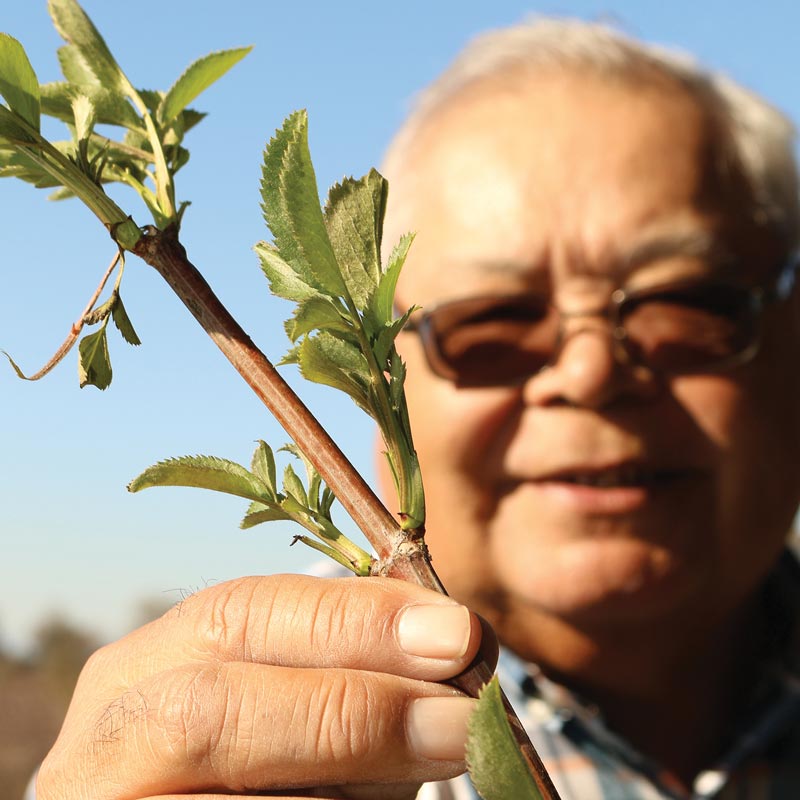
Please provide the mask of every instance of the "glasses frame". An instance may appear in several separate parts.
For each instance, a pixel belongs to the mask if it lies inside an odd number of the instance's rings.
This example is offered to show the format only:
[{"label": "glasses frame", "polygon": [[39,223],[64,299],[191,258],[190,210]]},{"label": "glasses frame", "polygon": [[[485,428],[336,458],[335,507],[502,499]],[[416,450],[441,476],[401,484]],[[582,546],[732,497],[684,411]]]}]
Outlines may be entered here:
[{"label": "glasses frame", "polygon": [[[608,320],[611,330],[614,356],[619,363],[637,365],[664,374],[691,374],[720,372],[747,363],[757,354],[761,343],[761,319],[766,308],[788,299],[794,289],[800,264],[800,251],[792,251],[772,280],[766,283],[750,287],[735,281],[712,280],[708,281],[690,280],[678,281],[646,288],[629,290],[618,288],[614,290],[605,306],[597,309],[571,312],[560,309],[551,303],[546,304],[559,315],[559,331],[555,347],[548,361],[537,370],[506,381],[464,381],[448,363],[441,352],[437,341],[434,324],[436,315],[443,310],[468,300],[476,300],[480,297],[462,298],[438,304],[429,310],[411,315],[402,331],[419,334],[428,366],[434,374],[451,382],[471,387],[510,386],[519,384],[550,366],[557,360],[564,341],[564,320],[583,317],[601,317]],[[737,353],[696,367],[671,370],[659,369],[638,358],[634,350],[626,344],[628,337],[624,324],[625,308],[650,296],[702,286],[743,292],[746,299],[746,309],[753,323],[753,339]],[[519,294],[510,295],[486,296],[500,301],[520,298]]]}]

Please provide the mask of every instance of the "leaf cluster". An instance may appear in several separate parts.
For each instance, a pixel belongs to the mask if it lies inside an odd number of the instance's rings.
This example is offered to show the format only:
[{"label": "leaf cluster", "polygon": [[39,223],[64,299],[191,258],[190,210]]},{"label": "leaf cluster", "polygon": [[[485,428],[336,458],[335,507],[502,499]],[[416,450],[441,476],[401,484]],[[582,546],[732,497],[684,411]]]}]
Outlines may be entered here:
[{"label": "leaf cluster", "polygon": [[112,374],[107,337],[108,320],[112,320],[125,341],[132,346],[139,346],[141,342],[129,318],[124,306],[117,286],[112,292],[108,300],[84,317],[84,324],[89,325],[99,324],[99,329],[95,332],[84,336],[79,345],[79,356],[78,367],[80,388],[90,384],[104,391],[111,384]]},{"label": "leaf cluster", "polygon": [[266,442],[259,440],[249,470],[235,462],[214,456],[187,456],[165,460],[145,470],[127,486],[131,492],[155,486],[177,486],[202,488],[238,496],[252,501],[240,525],[244,530],[265,522],[279,520],[295,522],[314,535],[316,539],[301,535],[294,538],[324,553],[360,576],[369,574],[373,558],[343,534],[332,521],[331,510],[335,497],[311,463],[294,444],[282,448],[302,461],[305,469],[306,485],[290,463],[286,464],[282,478],[282,490],[277,489],[277,469],[274,453]]},{"label": "leaf cluster", "polygon": [[[106,42],[76,0],[48,0],[48,10],[65,43],[57,52],[64,80],[41,85],[21,43],[6,33],[0,33],[0,95],[6,102],[0,105],[0,177],[15,177],[41,188],[53,189],[52,200],[78,196],[110,230],[121,248],[132,248],[141,236],[140,228],[105,194],[104,185],[113,182],[125,184],[139,193],[158,227],[178,226],[187,204],[175,207],[174,175],[187,163],[190,154],[183,144],[185,136],[205,115],[189,107],[195,98],[244,57],[251,47],[214,52],[193,62],[166,91],[135,89],[112,54]],[[79,385],[93,385],[105,390],[112,378],[106,326],[110,317],[130,344],[139,343],[119,295],[119,278],[111,297],[97,309],[90,308],[72,335],[36,378],[45,374],[67,353],[83,325],[100,324],[99,330],[82,339],[79,346]],[[70,138],[51,142],[41,133],[41,119],[44,114],[65,123]],[[97,130],[100,125],[119,131],[117,137],[103,135]],[[27,377],[9,357],[18,376]]]},{"label": "leaf cluster", "polygon": [[[123,223],[127,216],[101,192],[102,183],[118,182],[132,187],[143,199],[159,228],[179,223],[186,204],[175,208],[174,175],[188,162],[189,152],[183,145],[184,137],[205,115],[189,107],[193,100],[247,54],[251,48],[238,48],[209,54],[191,64],[166,92],[134,88],[93,23],[75,0],[49,0],[48,8],[56,28],[66,43],[57,53],[64,81],[40,84],[20,42],[7,34],[0,34],[0,93],[8,105],[0,107],[0,176],[18,177],[40,188],[54,188],[53,199],[78,196],[108,225]],[[41,135],[40,122],[43,113],[66,123],[69,139],[52,143]],[[120,130],[116,139],[96,131],[99,124]],[[134,231],[127,233],[135,241]]]},{"label": "leaf cluster", "polygon": [[317,185],[309,150],[306,111],[298,111],[288,117],[266,148],[262,173],[262,210],[275,240],[256,244],[256,250],[273,293],[297,304],[285,331],[294,345],[281,363],[297,363],[304,378],[342,390],[378,423],[386,446],[386,454],[397,486],[403,527],[419,528],[424,522],[424,499],[416,454],[414,450],[404,393],[405,367],[395,348],[395,339],[414,308],[395,319],[392,304],[397,280],[413,237],[407,234],[393,249],[385,266],[381,263],[382,231],[388,188],[386,180],[374,169],[360,179],[347,178],[331,188],[324,209],[320,207]]}]

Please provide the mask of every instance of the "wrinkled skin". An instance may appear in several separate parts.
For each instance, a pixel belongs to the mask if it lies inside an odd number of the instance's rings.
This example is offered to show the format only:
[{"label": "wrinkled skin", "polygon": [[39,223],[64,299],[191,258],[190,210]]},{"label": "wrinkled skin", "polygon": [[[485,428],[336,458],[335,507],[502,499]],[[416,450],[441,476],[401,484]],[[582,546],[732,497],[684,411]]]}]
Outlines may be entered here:
[{"label": "wrinkled skin", "polygon": [[[237,580],[207,589],[188,598],[161,619],[98,651],[84,669],[59,740],[42,766],[37,786],[38,798],[92,798],[211,797],[252,794],[272,790],[281,797],[308,796],[301,787],[321,787],[315,797],[412,798],[421,782],[462,772],[463,726],[472,701],[435,682],[459,673],[475,655],[481,638],[480,624],[464,608],[439,595],[389,579],[317,579],[289,575]],[[423,638],[415,638],[417,656],[407,652],[409,626],[401,620],[404,612],[432,604],[435,611],[449,610],[444,631],[423,617]],[[428,731],[442,729],[442,736],[419,744],[412,719],[429,698],[439,698],[416,719]],[[455,651],[451,656],[440,650],[445,639]],[[383,784],[358,788],[367,781]]]},{"label": "wrinkled skin", "polygon": [[[644,741],[642,708],[662,716],[682,704],[688,674],[698,677],[697,695],[715,696],[723,708],[741,687],[753,655],[741,644],[758,625],[757,589],[781,552],[798,503],[800,467],[797,298],[765,313],[761,351],[750,363],[719,374],[665,376],[615,359],[607,320],[591,315],[567,321],[564,345],[550,367],[515,386],[463,388],[430,372],[418,336],[404,332],[399,345],[408,366],[408,392],[414,432],[429,498],[428,539],[435,564],[451,594],[489,618],[503,642],[598,701],[612,721],[652,753],[676,764],[682,760],[673,743]],[[559,308],[573,312],[604,308],[615,287],[643,287],[710,274],[718,267],[713,253],[733,254],[741,265],[731,277],[756,285],[780,265],[783,244],[754,218],[747,189],[737,174],[718,172],[719,138],[713,121],[681,90],[661,78],[637,87],[579,75],[516,76],[508,89],[486,81],[436,114],[419,133],[409,163],[387,172],[401,214],[391,220],[390,239],[407,229],[418,230],[398,290],[401,309],[413,302],[427,309],[449,300],[480,295],[546,292]],[[708,744],[684,741],[703,759],[715,752],[727,723],[713,710],[721,728],[701,733]],[[631,468],[651,476],[649,482],[627,489],[614,477]],[[579,486],[573,476],[606,476],[609,486]],[[677,765],[687,779],[699,764]],[[697,254],[697,242],[710,242],[712,252]],[[632,257],[648,248],[658,256]]]},{"label": "wrinkled skin", "polygon": [[[732,697],[748,676],[754,654],[742,646],[759,617],[752,598],[781,549],[798,500],[797,373],[785,365],[798,363],[797,309],[788,303],[765,317],[763,347],[753,362],[728,373],[665,378],[614,362],[604,320],[588,317],[573,327],[555,364],[516,388],[460,389],[429,372],[414,334],[402,334],[413,426],[427,486],[429,539],[436,568],[455,597],[489,618],[507,644],[597,700],[616,727],[687,780],[720,746]],[[420,782],[458,774],[468,702],[437,682],[463,670],[480,645],[480,625],[463,609],[412,627],[415,656],[400,645],[403,611],[421,604],[460,609],[453,601],[385,579],[322,581],[294,576],[242,579],[201,591],[159,620],[98,652],[84,670],[61,734],[39,773],[39,800],[139,800],[143,798],[244,796],[267,792],[284,797],[412,798]],[[623,254],[647,237],[700,232],[743,259],[743,279],[756,282],[773,266],[781,247],[748,213],[746,188],[712,169],[713,125],[682,92],[662,82],[635,88],[576,76],[517,80],[509,92],[487,83],[456,99],[429,122],[403,172],[393,175],[387,238],[413,228],[418,232],[399,290],[400,302],[429,306],[451,297],[498,291],[550,291],[563,308],[594,309],[617,284],[642,285],[709,270],[708,260],[676,252],[628,269]],[[630,462],[655,471],[668,468],[679,477],[636,490],[575,488],[565,473],[611,471]]]}]

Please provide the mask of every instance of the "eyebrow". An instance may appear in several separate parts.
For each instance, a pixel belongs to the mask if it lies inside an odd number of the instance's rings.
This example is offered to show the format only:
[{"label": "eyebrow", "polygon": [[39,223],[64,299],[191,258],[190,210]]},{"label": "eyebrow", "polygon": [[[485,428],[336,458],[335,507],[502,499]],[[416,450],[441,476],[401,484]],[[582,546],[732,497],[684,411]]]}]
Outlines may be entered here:
[{"label": "eyebrow", "polygon": [[[663,230],[643,233],[632,242],[620,247],[612,246],[607,254],[596,261],[587,259],[576,252],[569,259],[569,270],[573,275],[624,274],[637,267],[659,259],[680,256],[700,258],[706,258],[720,265],[732,261],[732,254],[720,245],[718,235],[713,232],[693,227],[683,229]],[[472,261],[464,265],[472,270],[528,276],[533,276],[543,271],[547,264],[546,258],[536,256],[525,260],[503,259],[489,259]]]},{"label": "eyebrow", "polygon": [[710,259],[717,262],[730,260],[731,254],[725,249],[721,247],[718,236],[708,230],[689,228],[691,229],[666,231],[644,236],[627,247],[621,249],[614,260],[628,269],[662,258],[676,256],[686,256]]},{"label": "eyebrow", "polygon": [[730,250],[722,245],[717,233],[692,226],[679,227],[673,226],[670,230],[665,227],[655,227],[650,230],[644,229],[639,236],[622,245],[613,244],[597,258],[589,260],[577,253],[568,261],[570,274],[579,276],[610,277],[620,282],[638,268],[663,259],[678,257],[705,259],[715,271],[729,265],[735,260]]}]

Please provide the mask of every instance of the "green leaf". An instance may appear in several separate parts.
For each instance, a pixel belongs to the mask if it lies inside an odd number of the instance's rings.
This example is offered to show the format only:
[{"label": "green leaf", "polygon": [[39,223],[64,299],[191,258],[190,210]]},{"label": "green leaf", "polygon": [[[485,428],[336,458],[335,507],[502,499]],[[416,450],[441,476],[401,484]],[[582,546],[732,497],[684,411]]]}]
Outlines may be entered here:
[{"label": "green leaf", "polygon": [[[395,352],[389,363],[389,372],[390,380],[389,384],[390,392],[390,399],[395,409],[405,408],[404,397],[404,385],[406,373],[406,366],[395,350]],[[410,440],[410,429],[408,435]]]},{"label": "green leaf", "polygon": [[272,232],[279,255],[298,275],[304,282],[328,294],[341,297],[347,294],[328,235],[320,205],[316,179],[308,147],[306,111],[298,111],[289,116],[266,148],[263,165],[261,191],[265,221]]},{"label": "green leaf", "polygon": [[289,452],[302,462],[305,469],[308,487],[305,493],[306,497],[306,504],[310,511],[317,513],[319,506],[319,491],[321,484],[321,477],[311,461],[299,447],[293,443],[289,443],[280,448],[282,451]]},{"label": "green leaf", "polygon": [[330,189],[325,210],[325,220],[331,242],[351,297],[359,308],[364,308],[377,287],[381,275],[380,262],[381,235],[388,187],[386,180],[373,168],[367,175],[358,180],[348,178]]},{"label": "green leaf", "polygon": [[392,319],[393,313],[394,296],[398,279],[409,250],[414,238],[414,234],[405,234],[394,247],[390,255],[385,272],[381,275],[377,289],[370,301],[368,310],[369,314],[374,321],[377,327],[384,325]]},{"label": "green leaf", "polygon": [[477,705],[470,717],[468,725],[467,759],[471,780],[483,800],[542,800],[542,796],[518,748],[504,708],[498,680],[495,676],[481,691]]},{"label": "green leaf", "polygon": [[131,323],[121,299],[120,295],[116,293],[116,300],[112,305],[112,318],[115,325],[126,342],[131,345],[136,346],[140,345],[141,341]]},{"label": "green leaf", "polygon": [[127,487],[129,491],[136,492],[142,489],[157,486],[177,486],[203,488],[234,495],[255,501],[262,502],[268,493],[265,485],[259,478],[237,463],[217,457],[199,455],[168,459],[148,468],[133,480]]},{"label": "green leaf", "polygon": [[102,87],[84,84],[79,87],[73,84],[61,81],[44,84],[40,87],[42,112],[66,122],[72,122],[72,102],[77,95],[82,94],[90,99],[95,108],[98,123],[115,125],[144,133],[144,123],[125,96]]},{"label": "green leaf", "polygon": [[56,187],[61,184],[37,163],[21,152],[8,153],[0,151],[0,177],[15,177],[32,184],[37,188],[49,188]]},{"label": "green leaf", "polygon": [[165,125],[172,121],[200,94],[221,77],[252,50],[252,46],[211,53],[192,63],[169,90],[161,102],[157,114],[160,124]]},{"label": "green leaf", "polygon": [[74,117],[75,133],[78,142],[86,142],[91,134],[93,130],[96,120],[96,114],[94,106],[90,99],[84,94],[79,94],[73,98],[71,105]]},{"label": "green leaf", "polygon": [[[101,35],[84,11],[75,0],[48,0],[48,9],[57,30],[64,40],[76,49],[67,49],[62,57],[63,47],[59,52],[63,70],[65,60],[69,61],[69,69],[78,83],[90,83],[100,85],[124,95],[131,91],[131,86]],[[65,75],[69,80],[73,80],[65,71]]]},{"label": "green leaf", "polygon": [[418,308],[414,306],[401,317],[387,324],[373,338],[372,349],[378,364],[385,371],[388,367],[388,363],[396,337],[405,325],[411,313]]},{"label": "green leaf", "polygon": [[332,505],[335,500],[335,496],[332,490],[327,486],[323,487],[318,508],[318,512],[323,516],[330,519],[331,515],[331,509]]},{"label": "green leaf", "polygon": [[6,147],[14,144],[23,143],[28,143],[35,144],[37,140],[32,130],[24,124],[23,121],[17,114],[0,104],[0,147]]},{"label": "green leaf", "polygon": [[305,488],[302,482],[295,472],[290,463],[285,468],[283,476],[283,488],[284,492],[300,503],[303,507],[308,507],[308,499]]},{"label": "green leaf", "polygon": [[286,333],[293,343],[303,335],[315,330],[337,331],[343,333],[352,333],[352,326],[343,314],[343,310],[338,302],[327,296],[318,294],[298,303],[293,318],[286,322]]},{"label": "green leaf", "polygon": [[240,528],[247,529],[266,522],[273,521],[294,521],[293,517],[283,510],[280,506],[254,502],[250,507],[240,523]]},{"label": "green leaf", "polygon": [[86,59],[80,50],[75,45],[64,45],[58,49],[57,54],[62,73],[68,82],[80,88],[91,86],[100,87],[101,83],[91,69]]},{"label": "green leaf", "polygon": [[296,520],[297,522],[299,518],[305,518],[307,523],[309,519],[308,512],[306,505],[290,494],[286,494],[280,501],[280,506]]},{"label": "green leaf", "polygon": [[260,259],[262,268],[269,282],[272,293],[287,300],[300,301],[319,295],[319,290],[302,279],[298,274],[280,255],[273,244],[261,241],[255,245],[255,250]]},{"label": "green leaf", "polygon": [[305,337],[299,349],[298,360],[302,374],[306,379],[336,388],[347,393],[362,409],[373,417],[374,413],[370,405],[368,389],[370,380],[369,371],[365,358],[355,346],[326,333],[321,333],[315,336]]},{"label": "green leaf", "polygon": [[199,112],[195,110],[187,108],[182,112],[181,116],[183,124],[184,132],[185,133],[202,121],[208,114],[204,112]]},{"label": "green leaf", "polygon": [[0,93],[6,101],[10,109],[21,117],[37,132],[40,128],[40,97],[38,80],[22,45],[8,34],[0,33]]},{"label": "green leaf", "polygon": [[79,343],[79,360],[78,364],[79,378],[79,384],[81,388],[91,384],[101,390],[105,389],[110,385],[112,378],[112,372],[108,349],[106,327],[105,326],[94,333],[85,336]]},{"label": "green leaf", "polygon": [[276,468],[274,454],[268,444],[264,440],[259,440],[251,462],[251,470],[259,479],[263,481],[270,491],[273,496],[277,493],[276,484]]}]

